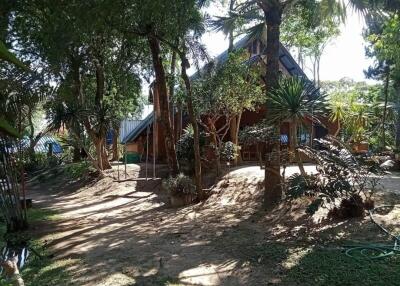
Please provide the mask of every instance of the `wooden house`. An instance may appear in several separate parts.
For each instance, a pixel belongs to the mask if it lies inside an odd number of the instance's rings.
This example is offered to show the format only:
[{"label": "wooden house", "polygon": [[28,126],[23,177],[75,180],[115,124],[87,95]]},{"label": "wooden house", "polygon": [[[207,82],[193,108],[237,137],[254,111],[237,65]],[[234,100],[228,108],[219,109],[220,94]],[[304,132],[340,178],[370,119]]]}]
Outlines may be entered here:
[{"label": "wooden house", "polygon": [[[144,159],[147,154],[156,161],[161,162],[165,160],[165,144],[163,131],[157,119],[160,115],[160,108],[158,95],[156,89],[152,90],[154,109],[143,121],[122,140],[122,144],[125,144],[127,152],[136,152]],[[249,55],[248,64],[258,64],[264,69],[266,65],[266,52],[265,41],[257,39],[258,40],[249,41],[248,37],[245,37],[235,44],[235,49],[246,49]],[[329,121],[327,116],[321,120],[324,126],[313,124],[310,120],[309,127],[300,132],[299,138],[301,143],[306,144],[311,144],[312,138],[319,138],[329,134],[334,134],[338,127],[337,125]],[[286,48],[281,43],[279,56],[280,66],[280,71],[287,76],[307,77]],[[264,106],[255,111],[245,111],[242,116],[240,128],[246,126],[255,124],[265,118],[267,110]],[[173,126],[176,139],[180,137],[183,128],[188,124],[188,120],[187,116],[175,112],[171,112],[171,122],[173,122]],[[243,147],[241,150],[242,160],[253,161],[258,160],[254,148],[249,148]],[[281,140],[284,144],[288,144],[290,128],[288,122],[283,122],[280,128],[281,136]],[[217,64],[224,63],[228,58],[228,51],[225,51],[215,59]],[[192,81],[199,77],[199,73],[195,73],[191,78]],[[228,134],[227,140],[230,139]]]}]

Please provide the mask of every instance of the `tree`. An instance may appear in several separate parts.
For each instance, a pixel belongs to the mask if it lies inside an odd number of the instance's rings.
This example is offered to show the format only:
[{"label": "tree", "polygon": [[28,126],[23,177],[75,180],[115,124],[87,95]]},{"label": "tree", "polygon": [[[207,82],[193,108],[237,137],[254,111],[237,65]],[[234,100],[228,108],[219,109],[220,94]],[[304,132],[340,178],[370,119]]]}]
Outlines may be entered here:
[{"label": "tree", "polygon": [[[7,63],[5,70],[4,67],[5,62],[23,69],[27,71],[27,67],[10,52],[6,48],[2,41],[0,41],[0,70],[2,73],[0,83],[2,87],[0,94],[0,101],[1,109],[3,113],[0,119],[0,179],[1,177],[0,191],[1,213],[6,224],[6,231],[11,232],[22,230],[27,227],[27,220],[26,211],[23,210],[20,201],[20,190],[17,177],[16,162],[12,158],[10,151],[10,147],[15,147],[15,138],[21,137],[21,132],[12,127],[12,123],[15,119],[15,116],[7,116],[7,114],[15,115],[14,111],[19,108],[14,104],[10,104],[10,96],[15,98],[13,93],[8,93],[2,88],[10,86],[11,82],[15,78],[3,78],[4,72],[7,71]],[[5,39],[6,29],[4,31],[0,26],[0,31]],[[22,97],[17,99],[20,102],[27,99]]]},{"label": "tree", "polygon": [[[382,114],[381,137],[381,148],[386,148],[386,133],[388,104],[391,82],[394,89],[395,94],[399,95],[400,79],[399,75],[400,67],[400,51],[398,47],[398,40],[400,36],[400,22],[398,13],[394,12],[382,16],[369,19],[368,24],[368,29],[365,33],[365,37],[369,43],[367,50],[367,54],[368,56],[376,59],[374,66],[370,67],[366,73],[369,77],[382,80],[384,81],[384,88],[383,92],[384,96],[384,106]],[[400,116],[397,114],[396,126],[396,134],[400,134]],[[396,148],[400,148],[400,135],[395,137],[397,138],[395,144]],[[397,113],[400,114],[400,104],[396,104]],[[399,102],[397,98],[396,103]]]},{"label": "tree", "polygon": [[[177,175],[179,168],[176,153],[175,144],[175,140],[170,117],[170,112],[167,74],[163,57],[165,50],[163,45],[167,45],[171,49],[171,45],[177,46],[176,42],[192,28],[193,20],[193,16],[197,16],[197,6],[195,0],[187,1],[179,0],[165,2],[167,1],[156,0],[158,1],[137,1],[138,9],[133,5],[134,9],[124,9],[123,18],[129,24],[126,33],[143,37],[147,40],[148,46],[150,50],[155,78],[155,87],[159,97],[161,115],[158,119],[162,127],[164,134],[166,150],[167,160],[171,175]],[[186,12],[188,16],[182,14],[182,10]]]},{"label": "tree", "polygon": [[213,66],[213,64],[207,67],[205,73],[200,75],[200,79],[196,80],[194,90],[196,111],[200,123],[207,131],[210,135],[215,153],[217,166],[217,172],[219,176],[221,171],[220,160],[220,149],[229,129],[232,118],[236,118],[237,122],[233,131],[234,137],[230,139],[238,146],[238,136],[241,116],[244,110],[253,110],[264,102],[265,98],[260,83],[260,76],[258,67],[249,65],[246,60],[246,54],[242,51],[237,51],[229,54],[227,61],[219,65]]},{"label": "tree", "polygon": [[337,132],[336,136],[340,135],[341,140],[348,143],[359,143],[368,139],[372,147],[376,147],[376,139],[378,135],[380,143],[380,134],[376,134],[381,125],[382,109],[384,105],[381,101],[382,93],[382,85],[369,85],[364,82],[356,82],[347,79],[343,79],[337,82],[322,82],[322,88],[329,98],[330,120],[339,124],[339,128]]},{"label": "tree", "polygon": [[[266,91],[267,95],[272,90],[278,86],[279,76],[279,60],[280,38],[280,30],[282,22],[291,11],[292,8],[298,5],[307,5],[310,1],[301,1],[291,0],[287,1],[279,0],[248,0],[236,5],[235,10],[239,14],[234,17],[240,17],[253,26],[249,30],[251,34],[251,40],[261,37],[266,29],[267,40],[266,47],[266,68],[265,77]],[[269,179],[265,181],[265,192],[271,191],[276,194],[277,198],[272,198],[266,194],[266,199],[265,203],[271,205],[267,200],[271,199],[276,202],[280,199],[282,192],[278,191],[280,182],[279,157],[278,155],[275,161],[271,163],[266,173]],[[345,7],[342,1],[323,0],[319,6],[319,12],[323,18],[332,16],[343,20],[345,17]],[[362,12],[366,12],[369,8],[377,9],[388,6],[387,1],[383,1],[384,3],[373,1],[351,0],[350,2],[354,8]],[[278,146],[275,146],[273,151],[278,153]],[[259,22],[260,14],[263,16],[263,21]],[[256,15],[255,17],[246,17],[251,14]]]},{"label": "tree", "polygon": [[[22,47],[20,53],[27,58],[36,62],[53,81],[57,83],[58,93],[64,93],[56,98],[60,100],[69,98],[59,103],[66,105],[67,109],[75,110],[76,128],[70,129],[76,139],[81,139],[83,128],[96,148],[96,158],[94,162],[99,170],[111,168],[105,146],[105,135],[112,125],[112,121],[120,117],[118,110],[116,102],[129,106],[128,102],[134,102],[138,94],[137,87],[140,83],[133,67],[138,61],[137,55],[142,53],[140,41],[133,39],[127,40],[122,33],[104,21],[105,18],[112,23],[118,23],[117,18],[120,12],[120,6],[108,1],[102,1],[93,6],[89,2],[71,3],[55,3],[45,0],[21,1],[19,8],[15,13],[12,29],[16,32],[18,44]],[[126,97],[120,94],[121,90],[128,90],[133,87],[133,92],[128,92]],[[120,76],[132,77],[133,80],[119,80]],[[71,96],[64,95],[68,92]],[[133,82],[134,86],[129,84]]]},{"label": "tree", "polygon": [[290,125],[290,149],[295,155],[296,160],[299,166],[300,171],[303,176],[307,176],[306,175],[298,150],[298,127],[301,125],[306,126],[307,121],[315,122],[319,123],[320,116],[324,114],[325,108],[324,96],[320,94],[320,91],[311,83],[302,78],[293,77],[289,78],[282,78],[279,83],[279,87],[271,91],[267,100],[268,110],[267,120],[272,124],[280,126],[283,121],[288,121]]},{"label": "tree", "polygon": [[304,70],[306,57],[309,57],[312,63],[312,67],[314,82],[316,86],[320,87],[320,63],[323,52],[329,41],[338,36],[340,32],[339,28],[340,22],[337,17],[332,17],[322,18],[320,11],[320,2],[309,1],[308,5],[302,6],[298,5],[291,10],[295,10],[288,15],[286,20],[282,23],[282,42],[287,47],[297,49],[298,63]]}]

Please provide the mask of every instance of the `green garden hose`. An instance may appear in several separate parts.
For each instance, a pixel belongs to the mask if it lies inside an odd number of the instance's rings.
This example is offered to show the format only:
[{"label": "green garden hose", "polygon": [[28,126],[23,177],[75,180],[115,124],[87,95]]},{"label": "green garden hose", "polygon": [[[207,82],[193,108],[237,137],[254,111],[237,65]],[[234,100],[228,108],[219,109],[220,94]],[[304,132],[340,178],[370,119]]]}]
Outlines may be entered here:
[{"label": "green garden hose", "polygon": [[[382,232],[383,232],[392,238],[394,242],[390,245],[386,244],[374,244],[356,245],[352,245],[346,246],[345,254],[350,257],[354,258],[360,256],[371,260],[380,259],[395,255],[400,253],[400,248],[399,244],[400,240],[400,236],[395,235],[384,227],[384,226],[380,224],[375,220],[373,215],[375,211],[379,209],[391,207],[392,208],[399,207],[399,205],[384,205],[375,208],[369,211],[369,215],[372,222],[380,228]],[[355,256],[354,253],[358,253],[360,255]]]}]

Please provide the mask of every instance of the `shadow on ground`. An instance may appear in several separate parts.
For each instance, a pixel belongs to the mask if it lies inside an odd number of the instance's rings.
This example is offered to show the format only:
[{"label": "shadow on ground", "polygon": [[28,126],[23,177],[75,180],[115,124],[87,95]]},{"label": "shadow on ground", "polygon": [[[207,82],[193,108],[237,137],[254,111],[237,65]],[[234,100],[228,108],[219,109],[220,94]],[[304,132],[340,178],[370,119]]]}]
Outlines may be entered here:
[{"label": "shadow on ground", "polygon": [[[77,285],[275,285],[357,285],[374,267],[368,264],[362,269],[346,257],[338,247],[348,241],[385,240],[368,220],[353,220],[343,223],[318,223],[304,214],[305,201],[294,205],[285,204],[266,213],[261,207],[263,178],[243,168],[244,177],[240,175],[240,169],[216,186],[210,199],[204,203],[179,209],[168,208],[166,193],[160,189],[160,181],[135,181],[115,182],[116,170],[110,171],[105,179],[95,182],[67,185],[60,180],[32,186],[32,196],[42,206],[54,208],[63,216],[61,220],[37,227],[36,233],[47,241],[47,245],[57,258],[79,258],[82,262],[69,268]],[[134,177],[144,176],[143,165],[130,165],[128,171]],[[343,275],[349,275],[353,271],[359,271],[349,283],[337,284]],[[388,280],[398,275],[388,270]],[[372,275],[371,283],[375,281]],[[376,273],[383,270],[379,268]]]}]

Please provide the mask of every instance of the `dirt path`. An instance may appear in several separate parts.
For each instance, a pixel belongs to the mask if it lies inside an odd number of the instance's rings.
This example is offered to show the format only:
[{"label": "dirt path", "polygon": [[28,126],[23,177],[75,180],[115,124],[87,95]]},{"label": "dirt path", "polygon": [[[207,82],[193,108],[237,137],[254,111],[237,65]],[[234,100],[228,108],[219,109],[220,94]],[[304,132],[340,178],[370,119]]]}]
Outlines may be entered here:
[{"label": "dirt path", "polygon": [[[249,267],[241,266],[240,251],[234,251],[234,247],[240,247],[244,239],[248,243],[262,240],[263,232],[250,230],[255,223],[247,222],[256,211],[261,201],[259,183],[259,178],[250,176],[244,182],[240,183],[234,178],[237,174],[232,175],[225,187],[227,192],[233,185],[235,190],[241,183],[245,192],[230,193],[219,200],[210,200],[205,204],[213,204],[209,206],[196,205],[180,209],[167,208],[165,194],[160,189],[160,181],[131,181],[116,183],[112,177],[117,175],[115,170],[99,182],[93,182],[79,189],[79,183],[67,184],[65,180],[51,182],[46,185],[36,185],[31,192],[35,204],[56,209],[64,219],[53,223],[49,223],[40,230],[53,253],[59,258],[82,258],[82,266],[78,269],[72,269],[78,285],[161,285],[168,281],[181,283],[185,285],[243,285]],[[129,170],[130,175],[139,176],[140,167],[132,165]],[[237,234],[232,239],[229,232],[236,231],[246,233],[245,238]],[[238,209],[237,202],[246,207]]]},{"label": "dirt path", "polygon": [[[34,185],[31,194],[35,204],[57,210],[62,215],[62,220],[45,224],[38,231],[57,258],[76,258],[81,260],[79,265],[70,269],[77,285],[253,285],[265,285],[279,283],[283,265],[294,258],[287,257],[288,250],[281,251],[271,247],[270,241],[279,241],[280,238],[300,237],[307,228],[307,223],[294,224],[305,218],[294,211],[290,213],[286,210],[278,210],[278,221],[274,217],[273,228],[266,227],[268,218],[260,209],[262,198],[262,186],[263,172],[257,167],[246,167],[233,171],[215,188],[215,192],[206,203],[173,210],[167,206],[167,199],[160,187],[161,181],[137,181],[115,182],[116,170],[110,171],[103,180],[83,183],[77,182],[68,182],[64,179],[55,179],[45,184]],[[128,172],[133,177],[143,176],[143,170],[137,165],[130,165]],[[290,223],[286,225],[279,221],[284,214]],[[265,258],[270,256],[274,257],[274,264]],[[287,176],[296,170],[288,169]],[[272,240],[272,232],[275,236]],[[313,167],[309,166],[311,172]]]}]

